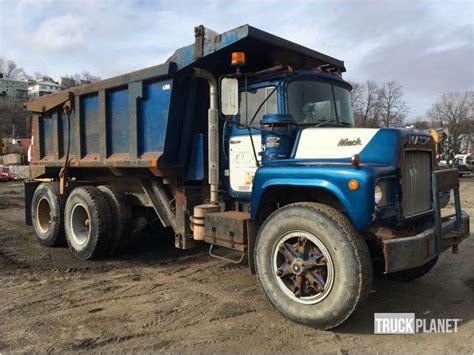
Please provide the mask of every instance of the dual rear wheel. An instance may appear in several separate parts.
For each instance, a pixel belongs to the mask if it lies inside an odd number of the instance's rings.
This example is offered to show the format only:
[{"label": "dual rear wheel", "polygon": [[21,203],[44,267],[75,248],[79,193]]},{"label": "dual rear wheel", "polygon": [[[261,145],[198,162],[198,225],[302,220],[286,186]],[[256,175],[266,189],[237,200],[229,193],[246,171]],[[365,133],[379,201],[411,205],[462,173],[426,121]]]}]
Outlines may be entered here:
[{"label": "dual rear wheel", "polygon": [[57,183],[43,183],[38,186],[33,196],[31,209],[33,225],[38,239],[41,244],[48,246],[54,246],[62,243],[66,240],[71,252],[77,257],[83,260],[97,258],[113,254],[119,247],[124,240],[128,238],[132,219],[132,212],[125,195],[119,187],[113,186],[83,186],[77,187],[70,192],[66,200],[66,195],[60,195]]},{"label": "dual rear wheel", "polygon": [[111,244],[112,236],[112,230],[111,226],[112,218],[110,208],[104,195],[96,187],[88,186],[75,188],[68,197],[65,209],[65,228],[67,240],[70,249],[74,255],[81,259],[90,259],[100,257],[105,255]]}]

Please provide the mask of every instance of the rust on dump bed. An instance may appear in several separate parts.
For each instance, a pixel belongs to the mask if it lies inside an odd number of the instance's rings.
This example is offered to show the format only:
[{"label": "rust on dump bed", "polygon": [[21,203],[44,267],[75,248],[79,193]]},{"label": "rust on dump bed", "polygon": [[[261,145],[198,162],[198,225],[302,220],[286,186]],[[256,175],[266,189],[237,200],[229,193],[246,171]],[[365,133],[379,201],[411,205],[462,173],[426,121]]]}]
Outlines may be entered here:
[{"label": "rust on dump bed", "polygon": [[67,90],[60,92],[56,93],[47,95],[28,101],[24,106],[26,110],[37,113],[44,113],[67,102],[68,101],[73,102],[74,95],[71,91]]}]

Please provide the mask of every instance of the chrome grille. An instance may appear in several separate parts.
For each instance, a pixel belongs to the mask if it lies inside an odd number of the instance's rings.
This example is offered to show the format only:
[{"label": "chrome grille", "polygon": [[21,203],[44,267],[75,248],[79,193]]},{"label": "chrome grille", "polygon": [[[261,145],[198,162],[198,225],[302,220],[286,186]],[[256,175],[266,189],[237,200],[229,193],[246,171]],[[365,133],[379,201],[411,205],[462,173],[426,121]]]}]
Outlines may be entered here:
[{"label": "chrome grille", "polygon": [[426,211],[431,209],[431,153],[426,151],[405,151],[405,158],[402,182],[402,189],[403,193],[402,202],[403,213],[405,217]]}]

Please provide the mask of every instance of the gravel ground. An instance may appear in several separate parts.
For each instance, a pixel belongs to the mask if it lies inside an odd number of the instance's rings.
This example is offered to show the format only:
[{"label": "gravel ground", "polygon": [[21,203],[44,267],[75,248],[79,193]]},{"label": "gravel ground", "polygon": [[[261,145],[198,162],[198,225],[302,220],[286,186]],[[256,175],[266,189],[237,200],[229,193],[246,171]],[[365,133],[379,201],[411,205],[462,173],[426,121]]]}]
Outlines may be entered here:
[{"label": "gravel ground", "polygon": [[[164,235],[143,235],[125,252],[112,259],[84,263],[73,258],[66,248],[43,248],[36,242],[32,228],[24,224],[23,189],[21,183],[1,183],[0,188],[0,352],[124,351],[128,352],[155,351],[177,352],[188,351],[271,352],[457,352],[472,353],[474,349],[474,240],[473,236],[460,245],[459,256],[446,252],[428,275],[409,283],[399,283],[375,278],[373,288],[366,305],[335,331],[321,331],[295,324],[281,316],[266,300],[260,291],[255,277],[243,266],[235,266],[209,257],[205,249],[186,251],[174,249],[172,239]],[[414,312],[421,318],[463,318],[456,334],[373,335],[373,316],[374,312]],[[474,218],[474,178],[463,178],[461,191],[464,209]]]}]

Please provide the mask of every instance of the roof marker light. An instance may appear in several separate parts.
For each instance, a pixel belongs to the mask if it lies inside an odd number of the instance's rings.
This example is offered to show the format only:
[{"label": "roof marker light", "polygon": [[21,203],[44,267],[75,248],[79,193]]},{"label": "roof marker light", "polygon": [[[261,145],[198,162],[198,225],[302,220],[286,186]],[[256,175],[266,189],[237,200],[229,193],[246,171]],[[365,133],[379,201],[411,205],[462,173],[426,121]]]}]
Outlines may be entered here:
[{"label": "roof marker light", "polygon": [[241,66],[245,65],[245,53],[243,52],[233,52],[231,55],[231,65],[234,66]]}]

